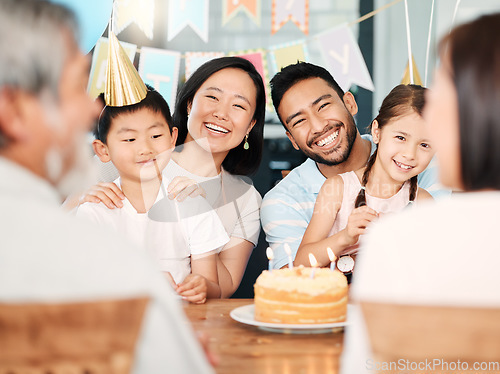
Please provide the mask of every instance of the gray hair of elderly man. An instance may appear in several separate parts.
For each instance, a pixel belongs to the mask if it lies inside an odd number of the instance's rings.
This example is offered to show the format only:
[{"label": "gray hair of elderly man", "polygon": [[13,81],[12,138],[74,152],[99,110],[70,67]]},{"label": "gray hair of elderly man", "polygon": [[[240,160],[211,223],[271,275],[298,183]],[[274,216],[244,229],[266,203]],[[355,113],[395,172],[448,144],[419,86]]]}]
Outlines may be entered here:
[{"label": "gray hair of elderly man", "polygon": [[[50,93],[54,98],[58,98],[58,87],[66,56],[67,50],[64,39],[64,29],[77,39],[77,23],[74,15],[68,8],[43,0],[0,0],[0,90],[6,87],[23,90],[37,95]],[[5,142],[0,132],[0,147]]]}]

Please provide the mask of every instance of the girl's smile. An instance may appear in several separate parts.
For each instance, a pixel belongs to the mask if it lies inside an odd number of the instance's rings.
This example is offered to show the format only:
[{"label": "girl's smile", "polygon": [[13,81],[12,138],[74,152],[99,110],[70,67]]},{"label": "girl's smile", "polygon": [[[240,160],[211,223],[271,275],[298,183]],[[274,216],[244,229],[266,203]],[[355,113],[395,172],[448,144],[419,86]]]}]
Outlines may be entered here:
[{"label": "girl's smile", "polygon": [[406,164],[399,162],[395,160],[393,160],[394,162],[397,166],[398,167],[405,171],[407,171],[413,169],[415,166],[406,165]]}]

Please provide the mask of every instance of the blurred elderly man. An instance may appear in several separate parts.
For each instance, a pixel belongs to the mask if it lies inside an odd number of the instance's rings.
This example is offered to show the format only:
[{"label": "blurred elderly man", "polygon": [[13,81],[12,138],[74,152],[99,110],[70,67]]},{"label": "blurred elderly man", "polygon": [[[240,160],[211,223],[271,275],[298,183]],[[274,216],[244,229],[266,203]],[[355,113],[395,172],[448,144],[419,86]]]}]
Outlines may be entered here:
[{"label": "blurred elderly man", "polygon": [[211,373],[211,368],[187,324],[181,308],[160,273],[141,252],[103,231],[75,220],[60,210],[61,195],[68,194],[70,186],[78,186],[89,159],[83,151],[87,146],[83,140],[100,110],[86,94],[89,64],[87,57],[80,52],[75,38],[76,26],[73,14],[63,7],[40,0],[0,0],[0,276],[0,302],[65,302],[148,295],[151,300],[147,308],[136,350],[134,373]]}]

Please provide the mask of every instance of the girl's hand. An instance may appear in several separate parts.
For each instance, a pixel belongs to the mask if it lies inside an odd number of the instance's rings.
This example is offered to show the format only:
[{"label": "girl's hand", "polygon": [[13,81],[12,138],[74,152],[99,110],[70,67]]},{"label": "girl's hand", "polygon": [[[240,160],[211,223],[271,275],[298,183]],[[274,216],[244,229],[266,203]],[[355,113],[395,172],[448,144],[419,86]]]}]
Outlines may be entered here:
[{"label": "girl's hand", "polygon": [[182,298],[192,303],[199,304],[205,303],[207,298],[207,293],[208,287],[206,278],[200,275],[196,274],[189,274],[181,284],[177,286],[177,291]]},{"label": "girl's hand", "polygon": [[171,200],[175,199],[178,201],[183,201],[187,196],[194,197],[201,195],[201,196],[206,197],[206,193],[204,189],[198,185],[195,181],[189,178],[181,176],[176,176],[171,182],[168,186],[167,190],[169,194],[168,196]]},{"label": "girl's hand", "polygon": [[379,216],[377,212],[367,206],[363,206],[353,210],[350,216],[349,216],[347,225],[345,229],[343,230],[346,241],[349,246],[356,244],[358,242],[360,235],[364,234],[367,226]]},{"label": "girl's hand", "polygon": [[122,201],[125,197],[122,191],[113,183],[106,183],[102,182],[93,186],[80,197],[78,206],[86,202],[97,203],[101,202],[105,204],[109,209],[120,208],[124,207]]}]

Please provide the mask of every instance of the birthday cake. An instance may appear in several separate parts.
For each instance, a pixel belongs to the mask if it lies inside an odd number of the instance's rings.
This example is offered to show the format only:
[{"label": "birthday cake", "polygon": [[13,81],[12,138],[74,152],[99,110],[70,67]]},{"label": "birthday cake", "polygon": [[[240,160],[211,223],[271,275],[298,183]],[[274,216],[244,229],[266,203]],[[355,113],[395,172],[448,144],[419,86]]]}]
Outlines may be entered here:
[{"label": "birthday cake", "polygon": [[254,286],[255,296],[254,302],[255,308],[255,320],[262,322],[288,324],[319,324],[340,322],[345,321],[347,309],[347,296],[348,290],[346,277],[340,271],[332,271],[326,268],[315,268],[313,277],[311,277],[312,268],[296,267],[292,269],[287,268],[265,271],[258,277]]}]

